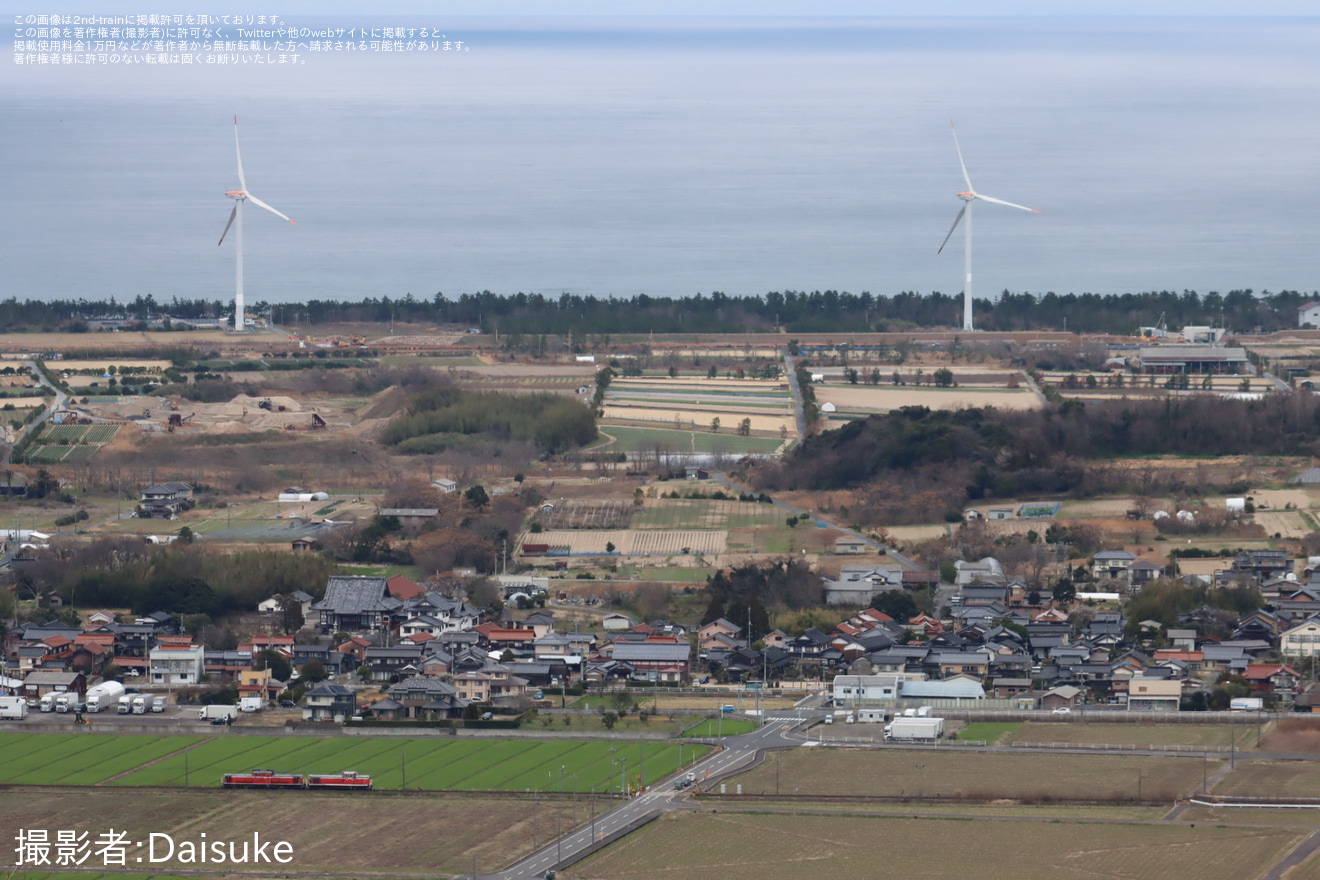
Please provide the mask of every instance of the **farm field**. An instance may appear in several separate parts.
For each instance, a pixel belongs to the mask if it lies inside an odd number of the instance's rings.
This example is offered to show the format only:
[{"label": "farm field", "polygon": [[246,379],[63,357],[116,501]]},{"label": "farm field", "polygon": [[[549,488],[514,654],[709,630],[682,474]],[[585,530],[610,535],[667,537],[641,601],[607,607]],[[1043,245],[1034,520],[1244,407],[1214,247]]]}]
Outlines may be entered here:
[{"label": "farm field", "polygon": [[957,739],[965,741],[983,741],[991,745],[998,744],[1009,736],[1016,733],[1022,725],[1016,722],[969,722],[957,731]]},{"label": "farm field", "polygon": [[1165,746],[1174,745],[1193,747],[1229,747],[1236,738],[1236,746],[1239,751],[1256,748],[1256,725],[1162,724],[1024,722],[1002,741],[1007,744],[1048,742],[1129,745],[1143,747],[1153,745]]},{"label": "farm field", "polygon": [[717,554],[725,552],[727,543],[728,531],[712,529],[620,529],[616,530],[546,530],[540,533],[524,535],[524,540],[553,547],[567,547],[572,554],[606,554],[608,544],[613,544],[615,552],[624,556],[636,555]]},{"label": "farm field", "polygon": [[1211,792],[1216,795],[1237,795],[1251,797],[1262,797],[1275,796],[1290,798],[1315,798],[1320,791],[1320,766],[1316,762],[1254,759],[1239,762],[1234,770],[1212,787]]},{"label": "farm field", "polygon": [[603,409],[605,422],[600,429],[608,432],[612,421],[640,421],[654,423],[658,426],[672,425],[676,430],[708,431],[714,417],[719,417],[721,421],[721,431],[732,434],[743,419],[749,419],[751,431],[776,435],[783,431],[793,434],[796,430],[794,414],[787,410],[781,415],[775,415],[719,409],[699,409],[688,407],[661,408],[652,406],[638,406],[613,404],[607,401]]},{"label": "farm field", "polygon": [[[300,872],[348,879],[372,876],[387,862],[390,874],[426,877],[471,872],[474,858],[479,873],[494,871],[532,851],[534,841],[544,844],[558,827],[569,828],[588,821],[593,807],[597,815],[612,804],[600,799],[546,797],[534,800],[526,795],[482,796],[365,796],[296,792],[187,791],[153,792],[150,797],[120,789],[85,789],[72,798],[66,790],[9,790],[0,802],[0,826],[10,829],[47,828],[53,840],[56,830],[87,831],[92,840],[110,829],[127,832],[129,841],[147,841],[149,832],[170,834],[176,840],[196,840],[200,831],[210,840],[242,841],[258,831],[263,840],[289,841],[294,857],[290,865],[244,866],[229,876],[295,878]],[[148,855],[144,849],[129,848],[127,865],[141,869],[135,858]],[[172,868],[194,869],[205,866],[162,863],[160,879]],[[418,833],[421,815],[429,827],[444,833]],[[102,866],[94,855],[83,867]],[[11,847],[2,862],[12,862]],[[144,874],[128,874],[136,880],[144,880]],[[97,876],[77,873],[78,880]]]},{"label": "farm field", "polygon": [[254,542],[265,541],[284,542],[316,530],[309,521],[318,516],[329,517],[337,521],[367,519],[374,513],[373,497],[368,496],[361,500],[355,496],[333,500],[298,503],[281,503],[273,501],[247,500],[232,501],[223,509],[199,507],[183,513],[173,521],[127,519],[98,526],[95,531],[132,534],[177,532],[185,524],[197,534]]},{"label": "farm field", "polygon": [[635,512],[632,521],[632,529],[710,528],[715,529],[750,528],[778,526],[783,524],[785,517],[783,509],[771,505],[751,502],[699,499],[654,498],[646,500],[644,506]]},{"label": "farm field", "polygon": [[[885,877],[976,877],[991,880],[1081,880],[1102,876],[1116,880],[1236,880],[1259,875],[1263,866],[1272,865],[1307,834],[1300,829],[1200,827],[1075,822],[1049,825],[1045,836],[1020,820],[979,819],[975,822],[876,816],[771,815],[735,812],[722,808],[717,815],[668,815],[583,863],[574,873],[606,880],[714,876],[730,880],[799,880],[804,877],[877,876],[877,841],[920,841],[919,845],[882,847]],[[987,858],[987,853],[1004,851],[1005,841],[1016,841],[1011,857]],[[1216,858],[1198,857],[1211,850]]]},{"label": "farm field", "polygon": [[694,453],[717,454],[774,453],[784,442],[777,437],[751,436],[740,436],[735,433],[736,423],[722,424],[721,430],[716,433],[709,432],[709,422],[697,430],[674,430],[670,428],[648,428],[611,424],[600,427],[601,441],[590,447],[590,451],[618,451],[639,454],[653,454],[658,450],[662,453]]},{"label": "farm field", "polygon": [[628,569],[638,580],[645,581],[668,582],[688,584],[704,584],[710,573],[709,569],[704,567],[696,568],[672,567],[638,567],[634,569]]},{"label": "farm field", "polygon": [[[723,705],[734,705],[737,711],[756,707],[756,692],[744,691],[735,694],[725,693],[670,695],[654,695],[642,690],[632,691],[632,697],[641,707],[663,713],[668,710],[681,709],[699,709],[718,712]],[[613,697],[609,695],[587,695],[570,704],[569,708],[582,708],[605,709],[613,708]],[[779,695],[766,695],[761,697],[760,704],[763,708],[783,709],[792,707],[800,697]]]},{"label": "farm field", "polygon": [[816,385],[815,390],[817,404],[833,403],[841,412],[883,412],[907,406],[922,406],[943,410],[990,406],[1011,410],[1026,410],[1039,408],[1042,404],[1035,394],[1025,386],[1019,389],[997,388],[939,388],[931,386],[892,386]]},{"label": "farm field", "polygon": [[1312,530],[1300,511],[1262,511],[1258,510],[1253,515],[1254,521],[1264,529],[1268,535],[1278,534],[1285,538],[1304,538]]},{"label": "farm field", "polygon": [[131,880],[182,880],[220,880],[224,875],[196,874],[184,875],[149,873],[137,873],[131,874],[99,872],[82,872],[72,873],[33,871],[17,871],[5,875],[7,880]]},{"label": "farm field", "polygon": [[657,779],[678,769],[678,746],[665,743],[620,743],[612,754],[609,742],[579,740],[534,741],[524,740],[228,736],[211,739],[102,734],[0,734],[0,784],[219,787],[222,774],[261,767],[296,773],[335,772],[350,768],[372,776],[376,788],[420,790],[484,791],[609,791],[619,778],[609,759],[626,758],[632,767],[647,763],[648,779]]},{"label": "farm field", "polygon": [[700,722],[684,731],[682,735],[686,737],[699,738],[738,735],[752,732],[758,728],[757,722],[733,718],[727,719],[707,719]]},{"label": "farm field", "polygon": [[112,359],[87,360],[83,359],[63,359],[45,362],[47,368],[55,372],[67,372],[72,373],[76,371],[97,370],[103,372],[112,365],[118,369],[124,367],[138,368],[143,369],[150,373],[159,372],[172,366],[172,362],[168,360]]},{"label": "farm field", "polygon": [[[1201,757],[1147,757],[1106,755],[994,754],[950,751],[856,750],[826,749],[800,749],[784,754],[777,770],[770,762],[736,778],[748,793],[773,793],[777,779],[781,790],[808,796],[848,793],[881,797],[906,798],[1105,799],[1137,799],[1139,785],[1142,800],[1170,801],[1198,790],[1206,770]],[[1211,758],[1207,768],[1212,776],[1222,763]]]}]

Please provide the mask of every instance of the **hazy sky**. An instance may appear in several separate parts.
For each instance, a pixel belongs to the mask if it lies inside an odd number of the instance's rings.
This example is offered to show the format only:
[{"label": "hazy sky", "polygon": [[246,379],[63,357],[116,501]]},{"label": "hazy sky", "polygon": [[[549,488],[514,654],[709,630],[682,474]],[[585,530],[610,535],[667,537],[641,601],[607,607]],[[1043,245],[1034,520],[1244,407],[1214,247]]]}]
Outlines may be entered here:
[{"label": "hazy sky", "polygon": [[[922,17],[955,16],[1160,15],[1214,16],[1221,15],[1257,15],[1316,16],[1315,0],[994,0],[922,0],[745,0],[437,0],[386,0],[367,9],[359,0],[288,0],[274,4],[252,0],[228,0],[221,4],[190,4],[184,9],[177,3],[154,4],[152,10],[164,12],[209,12],[213,14],[276,13],[282,15],[341,14],[375,15],[400,14],[503,16],[592,15],[622,15],[905,16]],[[56,4],[54,9],[39,4],[18,13],[58,11],[79,14],[126,14],[137,11],[118,4],[72,0]]]}]

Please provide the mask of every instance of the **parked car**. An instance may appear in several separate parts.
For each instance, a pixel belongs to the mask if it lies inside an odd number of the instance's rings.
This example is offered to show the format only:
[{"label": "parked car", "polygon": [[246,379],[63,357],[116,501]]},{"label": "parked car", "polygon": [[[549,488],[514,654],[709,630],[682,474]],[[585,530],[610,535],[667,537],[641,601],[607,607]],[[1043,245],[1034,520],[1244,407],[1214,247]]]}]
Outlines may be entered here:
[{"label": "parked car", "polygon": [[1058,715],[1067,715],[1071,714],[1072,710],[1070,707],[1065,706],[1061,706],[1053,709],[1051,714]]},{"label": "parked car", "polygon": [[297,705],[294,701],[287,699],[282,699],[279,703],[279,707],[283,709],[296,709]]}]

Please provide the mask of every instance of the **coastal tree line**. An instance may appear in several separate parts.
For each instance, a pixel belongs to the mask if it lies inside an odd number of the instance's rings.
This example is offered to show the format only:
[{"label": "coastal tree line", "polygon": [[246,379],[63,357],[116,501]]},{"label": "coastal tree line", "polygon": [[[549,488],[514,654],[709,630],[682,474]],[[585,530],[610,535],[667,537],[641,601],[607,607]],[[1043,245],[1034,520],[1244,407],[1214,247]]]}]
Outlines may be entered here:
[{"label": "coastal tree line", "polygon": [[[287,303],[253,303],[250,308],[284,327],[308,328],[319,324],[355,322],[449,324],[500,336],[510,346],[534,346],[545,336],[571,337],[579,343],[589,336],[649,333],[767,333],[781,327],[788,332],[832,332],[844,329],[898,332],[918,328],[951,327],[961,324],[962,294],[902,292],[889,296],[864,292],[787,290],[749,296],[731,296],[721,292],[673,298],[648,296],[610,297],[524,293],[501,295],[487,291],[450,296],[365,297],[358,301],[317,299]],[[1191,325],[1222,326],[1238,332],[1270,332],[1297,326],[1297,308],[1320,295],[1295,291],[1256,291],[1246,289],[1227,292],[1159,291],[1117,294],[1001,292],[997,297],[973,302],[976,326],[991,331],[1066,330],[1084,333],[1131,334],[1139,326],[1154,326],[1163,315],[1171,328]],[[231,313],[231,301],[178,297],[165,301],[141,295],[133,299],[0,300],[0,332],[85,330],[98,318],[158,323],[165,316],[185,320],[222,320]]]}]

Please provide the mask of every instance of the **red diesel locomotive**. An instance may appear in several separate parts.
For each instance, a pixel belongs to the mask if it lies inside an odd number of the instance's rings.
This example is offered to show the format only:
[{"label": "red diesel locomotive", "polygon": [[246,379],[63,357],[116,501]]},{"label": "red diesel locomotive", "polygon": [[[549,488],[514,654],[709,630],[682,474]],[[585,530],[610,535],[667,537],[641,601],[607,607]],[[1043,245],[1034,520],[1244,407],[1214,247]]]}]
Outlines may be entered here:
[{"label": "red diesel locomotive", "polygon": [[222,788],[267,789],[342,790],[359,790],[368,791],[372,789],[371,776],[361,775],[354,771],[346,771],[336,774],[317,774],[305,776],[298,774],[279,773],[269,770],[254,770],[247,773],[225,774],[222,778]]}]

